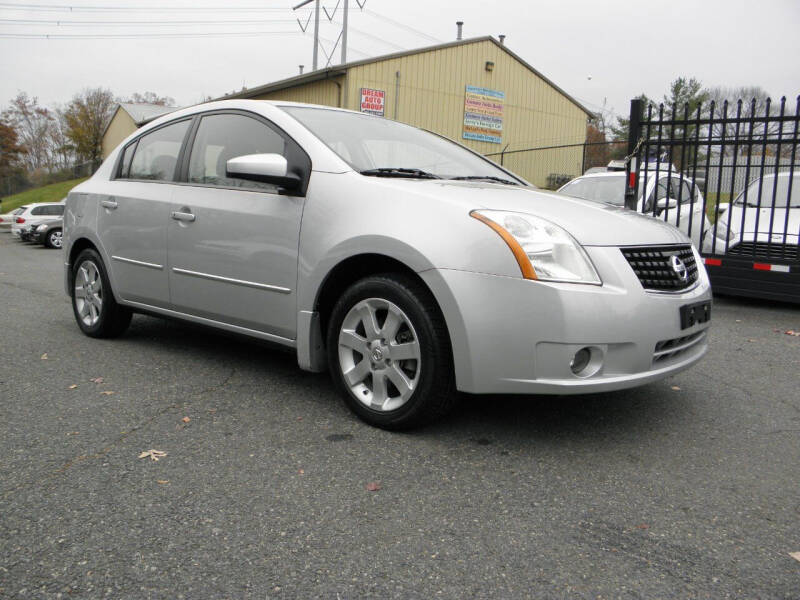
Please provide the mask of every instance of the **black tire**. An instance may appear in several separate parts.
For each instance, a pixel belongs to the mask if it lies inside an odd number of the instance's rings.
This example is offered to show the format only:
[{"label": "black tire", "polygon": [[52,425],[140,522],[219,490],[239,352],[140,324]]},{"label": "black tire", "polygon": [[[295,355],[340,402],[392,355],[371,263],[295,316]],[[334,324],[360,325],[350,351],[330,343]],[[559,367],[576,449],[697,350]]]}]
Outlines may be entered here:
[{"label": "black tire", "polygon": [[61,249],[61,239],[62,228],[55,228],[48,231],[44,239],[44,244],[47,248],[56,249]]},{"label": "black tire", "polygon": [[[132,316],[131,310],[118,304],[114,297],[106,271],[105,266],[99,254],[94,249],[85,249],[77,257],[72,266],[72,279],[71,294],[73,311],[78,325],[86,336],[97,338],[112,338],[121,335],[129,326]],[[102,301],[96,322],[89,323],[85,322],[78,305],[79,300],[75,290],[79,282],[79,271],[83,265],[92,263],[97,270],[101,287]]]},{"label": "black tire", "polygon": [[[359,418],[371,425],[390,430],[403,430],[421,426],[439,419],[455,406],[458,396],[455,385],[451,344],[445,321],[438,306],[428,290],[419,282],[405,274],[387,273],[368,277],[357,282],[347,289],[334,306],[327,329],[327,349],[330,372],[335,383],[343,395],[347,405]],[[404,404],[393,410],[376,410],[360,400],[345,379],[340,359],[339,335],[346,317],[357,304],[368,299],[376,299],[392,303],[402,311],[409,321],[418,342],[420,361],[410,363],[419,369],[419,377],[411,394]]]}]

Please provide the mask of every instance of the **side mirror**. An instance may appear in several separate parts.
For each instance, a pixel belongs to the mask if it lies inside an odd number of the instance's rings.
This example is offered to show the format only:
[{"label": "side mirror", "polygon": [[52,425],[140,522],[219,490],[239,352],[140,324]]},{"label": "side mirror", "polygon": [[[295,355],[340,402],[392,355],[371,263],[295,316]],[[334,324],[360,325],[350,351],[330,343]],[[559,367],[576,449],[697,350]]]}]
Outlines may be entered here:
[{"label": "side mirror", "polygon": [[662,198],[656,201],[656,207],[659,212],[667,208],[672,209],[678,207],[678,200],[671,198]]},{"label": "side mirror", "polygon": [[286,158],[278,154],[253,154],[235,157],[226,162],[226,175],[229,177],[269,183],[288,189],[294,189],[300,186],[300,177],[293,173],[288,173],[288,164]]}]

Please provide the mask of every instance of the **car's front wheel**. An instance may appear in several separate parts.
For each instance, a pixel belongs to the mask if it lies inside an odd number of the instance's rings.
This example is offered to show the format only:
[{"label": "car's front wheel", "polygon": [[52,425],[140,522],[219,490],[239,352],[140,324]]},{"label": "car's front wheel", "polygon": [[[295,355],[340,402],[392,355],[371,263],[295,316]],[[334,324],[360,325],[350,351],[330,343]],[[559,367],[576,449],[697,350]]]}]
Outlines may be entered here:
[{"label": "car's front wheel", "polygon": [[427,289],[410,277],[398,274],[375,275],[361,280],[347,289],[333,309],[328,327],[327,344],[329,363],[333,378],[342,391],[349,407],[364,421],[385,429],[407,429],[428,423],[441,417],[454,405],[457,398],[453,372],[451,344],[443,316]]},{"label": "car's front wheel", "polygon": [[72,266],[72,286],[71,295],[74,314],[79,327],[87,336],[99,338],[108,338],[120,336],[129,326],[132,315],[131,310],[118,304],[114,298],[104,264],[98,253],[92,249],[86,249],[79,254]]},{"label": "car's front wheel", "polygon": [[48,232],[45,241],[45,246],[49,248],[60,249],[62,248],[62,229],[54,229]]}]

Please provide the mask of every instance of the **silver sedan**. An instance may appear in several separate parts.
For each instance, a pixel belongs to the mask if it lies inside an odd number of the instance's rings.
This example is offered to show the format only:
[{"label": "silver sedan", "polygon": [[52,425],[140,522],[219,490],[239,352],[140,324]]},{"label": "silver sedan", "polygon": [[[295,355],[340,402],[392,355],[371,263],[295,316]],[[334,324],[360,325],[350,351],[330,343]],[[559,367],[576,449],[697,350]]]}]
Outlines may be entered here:
[{"label": "silver sedan", "polygon": [[329,371],[351,409],[368,423],[389,429],[411,428],[440,417],[455,404],[459,393],[573,394],[621,389],[655,381],[693,365],[706,353],[712,291],[701,260],[685,235],[672,226],[624,209],[544,192],[470,150],[440,136],[379,117],[312,105],[231,100],[201,105],[160,118],[133,134],[112,153],[93,177],[69,193],[64,225],[65,283],[79,328],[92,337],[122,335],[135,312],[175,317],[287,346],[295,350],[300,369]]}]

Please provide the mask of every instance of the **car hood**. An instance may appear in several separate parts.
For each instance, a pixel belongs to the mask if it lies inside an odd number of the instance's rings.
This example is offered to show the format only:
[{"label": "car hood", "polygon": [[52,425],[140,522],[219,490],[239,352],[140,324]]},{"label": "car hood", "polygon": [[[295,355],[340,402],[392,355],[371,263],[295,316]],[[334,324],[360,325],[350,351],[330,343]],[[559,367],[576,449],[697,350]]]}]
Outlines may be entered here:
[{"label": "car hood", "polygon": [[421,193],[429,196],[431,201],[442,201],[457,205],[466,212],[476,209],[504,210],[527,213],[544,218],[564,228],[581,244],[587,246],[610,246],[688,243],[688,238],[675,227],[652,217],[619,207],[594,202],[529,187],[506,185],[491,183],[444,180],[421,180],[376,178],[382,184],[393,188],[400,193]]},{"label": "car hood", "polygon": [[800,207],[782,208],[776,208],[773,216],[771,208],[765,208],[734,206],[725,211],[724,215],[720,220],[720,228],[727,228],[726,223],[730,223],[731,229],[739,233],[739,237],[743,241],[775,242],[781,243],[785,234],[789,243],[797,243],[800,226]]}]

